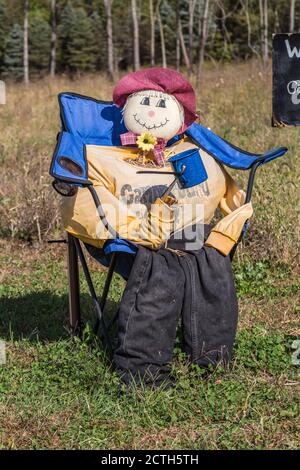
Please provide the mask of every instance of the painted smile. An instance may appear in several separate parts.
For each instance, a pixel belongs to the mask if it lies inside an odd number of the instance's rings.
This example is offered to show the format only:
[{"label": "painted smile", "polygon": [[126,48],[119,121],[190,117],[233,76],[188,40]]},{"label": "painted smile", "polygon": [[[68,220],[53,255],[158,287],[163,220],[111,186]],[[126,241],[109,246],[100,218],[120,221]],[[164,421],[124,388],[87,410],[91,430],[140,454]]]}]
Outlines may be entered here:
[{"label": "painted smile", "polygon": [[155,124],[151,126],[151,125],[149,126],[145,123],[141,122],[137,117],[137,113],[133,115],[133,116],[136,122],[137,123],[141,126],[149,131],[158,129],[164,127],[169,121],[169,119],[165,118],[165,122],[162,122],[158,125]]}]

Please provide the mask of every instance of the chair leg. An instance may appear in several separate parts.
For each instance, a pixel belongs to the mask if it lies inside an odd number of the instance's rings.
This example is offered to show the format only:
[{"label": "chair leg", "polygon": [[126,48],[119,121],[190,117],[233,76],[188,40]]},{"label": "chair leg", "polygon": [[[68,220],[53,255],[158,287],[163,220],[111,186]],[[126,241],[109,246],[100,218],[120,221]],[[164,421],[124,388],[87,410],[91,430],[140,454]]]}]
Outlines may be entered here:
[{"label": "chair leg", "polygon": [[[262,165],[261,161],[254,163],[251,168],[248,180],[247,190],[246,193],[245,203],[249,203],[251,200],[253,187],[256,173],[257,169]],[[248,221],[246,221],[246,222],[240,236],[238,240],[232,249],[230,253],[230,258],[232,262],[236,251],[239,244],[243,238],[248,226]]]},{"label": "chair leg", "polygon": [[[115,251],[112,255],[107,275],[105,282],[101,299],[100,304],[102,312],[103,312],[105,307],[109,290],[114,272],[117,258],[117,254]],[[99,318],[97,318],[94,328],[94,333],[97,334],[100,326]]]},{"label": "chair leg", "polygon": [[77,253],[79,257],[84,273],[88,286],[91,296],[94,302],[95,307],[101,328],[101,332],[103,336],[103,341],[109,355],[111,358],[113,353],[112,346],[108,333],[104,320],[103,315],[102,309],[99,303],[90,273],[81,247],[80,242],[77,238],[74,238],[74,242],[76,247]]},{"label": "chair leg", "polygon": [[82,331],[81,324],[80,299],[80,289],[79,278],[78,261],[78,257],[75,242],[75,237],[67,233],[67,243],[68,247],[67,251],[68,265],[69,294],[69,312],[71,335],[74,336],[81,336]]}]

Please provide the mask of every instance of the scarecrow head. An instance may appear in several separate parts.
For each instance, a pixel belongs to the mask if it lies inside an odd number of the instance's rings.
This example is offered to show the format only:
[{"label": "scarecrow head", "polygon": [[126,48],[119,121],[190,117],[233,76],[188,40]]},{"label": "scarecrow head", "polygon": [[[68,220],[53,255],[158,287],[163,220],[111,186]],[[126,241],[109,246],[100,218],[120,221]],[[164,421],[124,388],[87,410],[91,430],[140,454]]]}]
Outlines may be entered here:
[{"label": "scarecrow head", "polygon": [[148,132],[158,139],[162,139],[167,141],[176,135],[183,132],[188,127],[192,124],[197,117],[196,112],[196,102],[194,90],[189,82],[180,74],[174,70],[163,68],[151,68],[128,74],[120,80],[114,90],[113,97],[114,103],[123,109],[124,125],[131,132],[138,135]]}]

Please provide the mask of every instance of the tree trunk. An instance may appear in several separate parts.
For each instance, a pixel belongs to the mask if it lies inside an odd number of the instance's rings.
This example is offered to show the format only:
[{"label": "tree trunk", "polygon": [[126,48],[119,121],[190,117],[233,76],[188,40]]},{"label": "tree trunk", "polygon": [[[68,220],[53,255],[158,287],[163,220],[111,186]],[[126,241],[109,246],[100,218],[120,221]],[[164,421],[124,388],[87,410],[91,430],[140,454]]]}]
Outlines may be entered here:
[{"label": "tree trunk", "polygon": [[190,68],[188,72],[189,72],[190,75],[192,73],[193,65],[193,51],[194,33],[193,35],[194,29],[194,15],[196,3],[196,0],[189,0],[189,20],[188,24],[189,36],[189,58]]},{"label": "tree trunk", "polygon": [[106,21],[107,38],[108,60],[108,74],[110,79],[113,80],[114,78],[114,74],[115,70],[114,65],[114,58],[113,37],[112,12],[112,4],[113,0],[104,0],[104,4],[106,12]]},{"label": "tree trunk", "polygon": [[176,39],[176,70],[179,71],[180,69],[180,60],[181,56],[180,51],[180,19],[179,4],[179,0],[177,0],[176,3],[176,32],[177,30]]},{"label": "tree trunk", "polygon": [[280,24],[278,12],[278,10],[276,7],[275,12],[275,19],[274,32],[275,34],[279,33],[281,29]]},{"label": "tree trunk", "polygon": [[290,0],[290,24],[289,31],[290,33],[294,32],[295,26],[295,0]]},{"label": "tree trunk", "polygon": [[134,70],[136,71],[140,69],[140,60],[139,39],[139,26],[138,22],[137,11],[136,0],[131,0],[132,13],[133,29],[133,42],[134,58],[134,62],[133,67],[134,65]]},{"label": "tree trunk", "polygon": [[163,26],[160,13],[158,9],[158,11],[157,15],[158,19],[160,34],[161,45],[162,61],[162,66],[165,68],[167,68],[166,48],[165,43],[165,39]]},{"label": "tree trunk", "polygon": [[266,66],[268,63],[269,57],[268,38],[268,0],[264,0],[263,16],[264,18],[264,27],[263,31],[264,31],[263,35],[264,39],[263,46],[264,44],[263,55],[263,61]]},{"label": "tree trunk", "polygon": [[50,63],[50,74],[53,78],[54,77],[56,72],[56,51],[57,35],[57,31],[56,10],[56,0],[51,0],[51,42]]},{"label": "tree trunk", "polygon": [[208,28],[209,8],[210,4],[210,0],[205,0],[204,9],[203,15],[201,23],[201,33],[200,40],[199,55],[198,60],[197,79],[197,83],[200,79],[200,78],[204,61],[205,50],[207,38]]},{"label": "tree trunk", "polygon": [[29,58],[28,41],[28,37],[29,23],[28,19],[29,7],[29,0],[24,0],[24,23],[23,38],[24,36],[23,43],[23,62],[24,76],[24,80],[25,84],[29,84]]},{"label": "tree trunk", "polygon": [[261,48],[263,64],[266,65],[268,64],[269,55],[268,46],[268,1],[266,0],[259,0],[260,21],[261,37]]},{"label": "tree trunk", "polygon": [[244,9],[245,17],[247,25],[247,43],[249,48],[252,52],[253,54],[259,55],[256,49],[253,47],[252,42],[252,33],[251,22],[249,12],[249,0],[241,0],[241,4],[243,9]]},{"label": "tree trunk", "polygon": [[190,66],[189,57],[186,48],[184,40],[183,32],[182,31],[182,27],[180,19],[179,20],[179,26],[178,24],[180,42],[183,55],[184,60],[187,70],[191,69],[190,68]]},{"label": "tree trunk", "polygon": [[150,22],[150,31],[151,35],[150,44],[150,62],[152,67],[155,66],[155,18],[154,13],[153,0],[149,0],[149,4]]}]

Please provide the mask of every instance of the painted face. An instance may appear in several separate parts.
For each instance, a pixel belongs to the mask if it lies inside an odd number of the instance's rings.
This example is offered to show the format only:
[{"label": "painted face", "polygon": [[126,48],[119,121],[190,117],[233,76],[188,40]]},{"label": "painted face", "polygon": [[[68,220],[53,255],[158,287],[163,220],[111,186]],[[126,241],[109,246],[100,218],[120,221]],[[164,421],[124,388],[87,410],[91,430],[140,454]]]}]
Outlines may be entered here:
[{"label": "painted face", "polygon": [[129,96],[123,110],[124,122],[127,129],[137,134],[141,134],[144,132],[150,132],[156,137],[168,140],[177,134],[183,124],[184,117],[183,108],[174,96],[164,93],[151,90],[140,91]]}]

